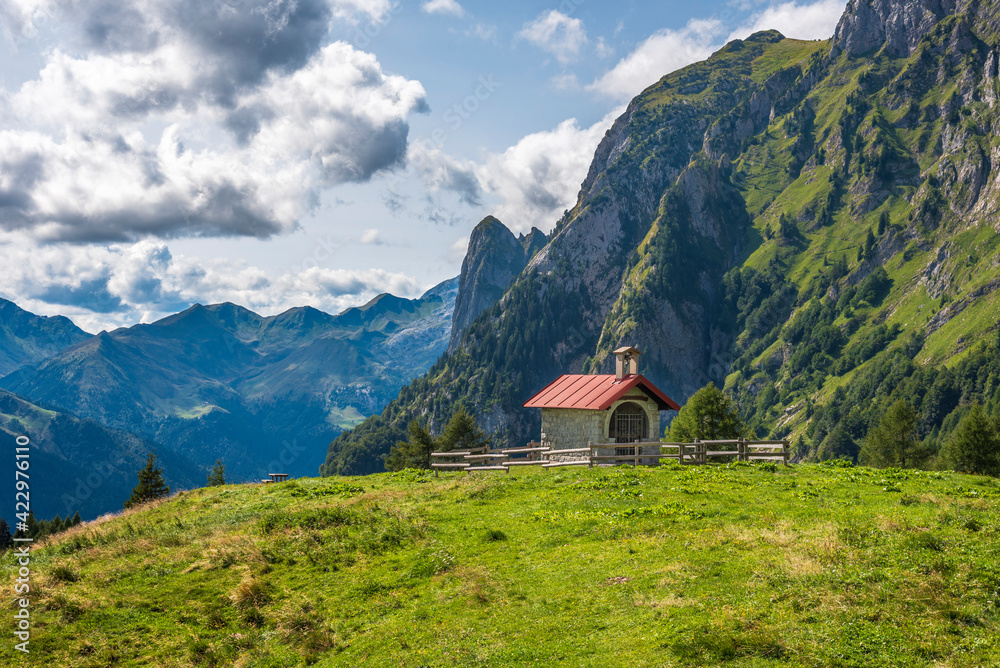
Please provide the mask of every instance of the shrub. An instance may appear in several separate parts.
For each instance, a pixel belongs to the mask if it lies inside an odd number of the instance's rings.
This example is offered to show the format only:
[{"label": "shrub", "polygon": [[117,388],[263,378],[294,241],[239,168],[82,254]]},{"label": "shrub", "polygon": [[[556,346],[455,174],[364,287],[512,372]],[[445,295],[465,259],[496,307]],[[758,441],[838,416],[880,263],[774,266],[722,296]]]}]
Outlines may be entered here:
[{"label": "shrub", "polygon": [[68,566],[64,565],[58,565],[53,568],[50,574],[52,578],[60,582],[77,582],[79,579],[79,574],[77,573]]}]

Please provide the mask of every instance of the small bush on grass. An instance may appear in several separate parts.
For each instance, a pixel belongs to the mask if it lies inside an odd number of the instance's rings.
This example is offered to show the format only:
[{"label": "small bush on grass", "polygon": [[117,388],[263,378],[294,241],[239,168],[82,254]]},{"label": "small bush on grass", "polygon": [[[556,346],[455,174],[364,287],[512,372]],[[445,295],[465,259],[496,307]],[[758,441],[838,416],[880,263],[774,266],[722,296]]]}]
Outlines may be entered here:
[{"label": "small bush on grass", "polygon": [[67,583],[78,582],[80,575],[67,565],[57,565],[52,570],[50,574],[53,579],[57,581]]},{"label": "small bush on grass", "polygon": [[490,529],[485,532],[484,539],[485,542],[489,542],[506,541],[508,536],[502,531],[494,529]]},{"label": "small bush on grass", "polygon": [[230,597],[234,605],[239,609],[245,611],[251,609],[258,609],[264,606],[271,600],[270,589],[269,585],[248,573],[241,581],[234,590]]}]

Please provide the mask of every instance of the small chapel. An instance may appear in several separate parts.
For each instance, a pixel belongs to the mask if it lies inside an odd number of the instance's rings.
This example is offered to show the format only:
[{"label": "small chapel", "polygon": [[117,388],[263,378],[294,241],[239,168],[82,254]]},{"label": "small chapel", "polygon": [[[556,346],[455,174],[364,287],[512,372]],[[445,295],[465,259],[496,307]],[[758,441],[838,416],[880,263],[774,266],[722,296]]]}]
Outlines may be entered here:
[{"label": "small chapel", "polygon": [[555,450],[586,447],[590,443],[616,443],[629,444],[660,440],[660,410],[679,410],[679,405],[638,372],[638,358],[641,352],[633,347],[623,347],[614,351],[616,359],[616,373],[612,375],[565,374],[560,376],[523,404],[524,408],[541,408],[541,445]]}]

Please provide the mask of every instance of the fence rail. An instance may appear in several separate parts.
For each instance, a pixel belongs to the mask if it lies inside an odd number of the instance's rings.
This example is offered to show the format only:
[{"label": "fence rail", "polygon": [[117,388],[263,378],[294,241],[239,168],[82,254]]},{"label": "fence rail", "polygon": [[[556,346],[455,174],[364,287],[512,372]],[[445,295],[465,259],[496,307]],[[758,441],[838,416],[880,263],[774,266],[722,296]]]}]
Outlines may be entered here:
[{"label": "fence rail", "polygon": [[[712,458],[734,458],[738,461],[773,461],[787,465],[789,460],[789,442],[785,440],[772,440],[754,441],[742,439],[696,440],[690,443],[665,442],[603,443],[589,442],[585,448],[550,449],[535,441],[530,442],[527,447],[490,450],[484,447],[467,450],[431,453],[431,466],[437,477],[439,470],[462,470],[468,472],[487,470],[503,470],[509,472],[510,467],[538,465],[544,468],[625,464],[655,466],[665,459],[672,459],[684,465],[704,465]],[[584,455],[566,460],[553,460],[552,456]],[[607,454],[610,449],[614,454]]]}]

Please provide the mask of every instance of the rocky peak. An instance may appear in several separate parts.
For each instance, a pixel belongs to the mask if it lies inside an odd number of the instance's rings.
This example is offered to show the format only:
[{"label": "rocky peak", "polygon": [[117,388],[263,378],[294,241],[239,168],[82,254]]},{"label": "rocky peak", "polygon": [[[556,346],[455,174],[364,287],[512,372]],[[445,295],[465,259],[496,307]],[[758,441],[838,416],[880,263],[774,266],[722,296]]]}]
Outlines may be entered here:
[{"label": "rocky peak", "polygon": [[466,256],[463,263],[453,317],[449,353],[455,350],[463,332],[481,312],[494,305],[525,267],[529,259],[544,243],[545,235],[535,229],[526,237],[519,239],[509,229],[493,216],[487,216],[472,231]]},{"label": "rocky peak", "polygon": [[530,261],[533,256],[547,244],[548,240],[547,236],[542,231],[535,227],[532,227],[528,235],[519,235],[518,240],[524,249],[526,260]]},{"label": "rocky peak", "polygon": [[834,57],[845,51],[850,56],[857,56],[879,50],[884,46],[887,54],[893,57],[904,57],[910,54],[924,36],[928,34],[941,19],[957,12],[959,0],[850,0],[834,34],[832,53]]}]

